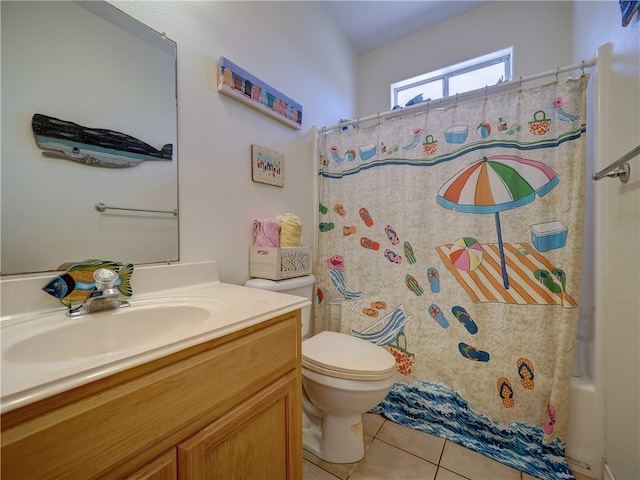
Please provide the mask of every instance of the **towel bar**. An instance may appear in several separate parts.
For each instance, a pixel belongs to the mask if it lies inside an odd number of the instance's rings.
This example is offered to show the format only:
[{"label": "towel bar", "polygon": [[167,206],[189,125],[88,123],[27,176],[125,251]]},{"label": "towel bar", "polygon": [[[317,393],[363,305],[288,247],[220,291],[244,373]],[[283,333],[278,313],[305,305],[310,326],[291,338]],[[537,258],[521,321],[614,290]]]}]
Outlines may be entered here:
[{"label": "towel bar", "polygon": [[628,181],[630,173],[630,167],[626,162],[636,156],[640,155],[640,145],[602,170],[592,175],[592,179],[597,181],[605,177],[618,177],[621,182],[625,183]]},{"label": "towel bar", "polygon": [[134,208],[129,208],[108,206],[101,202],[95,203],[95,209],[99,212],[103,212],[108,209],[117,210],[133,211],[140,212],[163,213],[173,214],[175,216],[179,215],[177,209],[171,211],[165,210],[142,209]]}]

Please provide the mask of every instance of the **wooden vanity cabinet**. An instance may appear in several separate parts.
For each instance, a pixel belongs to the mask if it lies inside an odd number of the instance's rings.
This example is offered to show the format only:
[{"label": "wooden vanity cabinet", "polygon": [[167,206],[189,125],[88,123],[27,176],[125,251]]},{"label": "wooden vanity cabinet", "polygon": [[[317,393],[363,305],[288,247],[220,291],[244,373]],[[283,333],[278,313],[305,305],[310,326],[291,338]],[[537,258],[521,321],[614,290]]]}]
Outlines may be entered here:
[{"label": "wooden vanity cabinet", "polygon": [[210,479],[286,479],[297,480],[302,478],[301,349],[300,310],[242,330],[4,414],[2,420],[1,472],[3,480],[47,478],[63,479],[124,478],[131,480]]},{"label": "wooden vanity cabinet", "polygon": [[127,476],[125,480],[177,480],[177,461],[175,448],[172,449],[164,453],[136,472],[133,475]]}]

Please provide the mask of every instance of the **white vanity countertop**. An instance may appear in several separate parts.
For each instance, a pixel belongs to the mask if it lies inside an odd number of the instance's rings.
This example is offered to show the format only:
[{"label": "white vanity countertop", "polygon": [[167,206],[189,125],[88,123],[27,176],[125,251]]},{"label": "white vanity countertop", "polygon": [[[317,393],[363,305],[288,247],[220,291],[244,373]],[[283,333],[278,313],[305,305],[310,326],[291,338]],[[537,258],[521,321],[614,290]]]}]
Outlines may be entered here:
[{"label": "white vanity countertop", "polygon": [[[210,297],[223,306],[222,312],[211,321],[205,321],[178,333],[159,337],[150,342],[124,350],[57,361],[35,362],[24,362],[17,358],[8,358],[6,354],[13,346],[37,333],[60,327],[61,323],[74,323],[92,320],[90,316],[99,316],[103,312],[72,318],[51,315],[52,311],[64,313],[64,307],[44,312],[13,315],[2,317],[2,350],[1,413],[6,412],[116,373],[262,322],[269,319],[311,305],[307,298],[249,288],[215,281],[201,284],[135,294],[129,300],[133,309],[137,303],[156,300],[160,303],[177,299],[187,305],[192,298],[195,304]],[[56,317],[55,325],[47,317]]]}]

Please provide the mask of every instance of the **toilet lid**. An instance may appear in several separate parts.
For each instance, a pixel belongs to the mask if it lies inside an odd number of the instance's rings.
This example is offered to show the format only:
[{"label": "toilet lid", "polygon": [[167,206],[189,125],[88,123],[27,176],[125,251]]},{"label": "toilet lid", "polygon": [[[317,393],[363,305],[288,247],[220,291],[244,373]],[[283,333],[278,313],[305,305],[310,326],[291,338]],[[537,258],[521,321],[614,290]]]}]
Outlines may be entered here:
[{"label": "toilet lid", "polygon": [[345,334],[329,331],[324,331],[304,341],[302,349],[302,363],[304,367],[333,377],[356,379],[382,379],[389,378],[395,370],[395,358],[383,348],[368,341]]}]

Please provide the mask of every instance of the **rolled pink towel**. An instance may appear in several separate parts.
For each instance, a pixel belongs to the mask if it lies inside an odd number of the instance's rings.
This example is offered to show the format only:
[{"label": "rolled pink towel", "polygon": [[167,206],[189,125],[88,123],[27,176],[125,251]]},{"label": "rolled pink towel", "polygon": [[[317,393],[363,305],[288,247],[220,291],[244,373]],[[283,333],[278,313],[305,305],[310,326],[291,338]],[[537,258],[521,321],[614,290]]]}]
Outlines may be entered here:
[{"label": "rolled pink towel", "polygon": [[281,226],[275,219],[255,219],[253,223],[253,246],[262,247],[279,247],[279,242],[280,230]]}]

